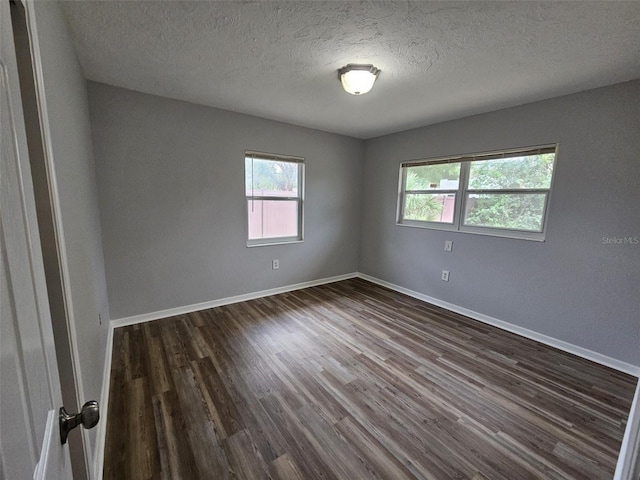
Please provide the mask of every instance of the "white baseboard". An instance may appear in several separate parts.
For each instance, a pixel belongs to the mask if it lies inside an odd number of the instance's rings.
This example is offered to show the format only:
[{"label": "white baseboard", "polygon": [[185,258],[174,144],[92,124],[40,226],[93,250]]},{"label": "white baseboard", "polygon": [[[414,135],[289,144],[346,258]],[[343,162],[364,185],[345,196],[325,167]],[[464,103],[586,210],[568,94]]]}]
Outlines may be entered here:
[{"label": "white baseboard", "polygon": [[91,478],[94,480],[102,480],[103,476],[104,459],[109,403],[110,377],[110,373],[112,360],[113,346],[113,332],[114,328],[110,324],[108,332],[103,373],[102,388],[100,399],[100,421],[97,426],[94,461],[93,461]]},{"label": "white baseboard", "polygon": [[[101,480],[103,473],[104,454],[107,425],[109,391],[114,329],[120,327],[231,304],[302,289],[357,277],[468,317],[473,319],[522,336],[628,374],[640,377],[640,367],[601,354],[474,311],[400,286],[363,273],[352,273],[332,277],[205,302],[159,311],[111,320],[108,334],[101,399],[102,418],[98,428],[93,469],[93,480]],[[630,480],[640,442],[640,381],[636,390],[617,465],[614,480]]]},{"label": "white baseboard", "polygon": [[358,277],[412,297],[463,315],[473,319],[522,336],[600,364],[640,378],[640,366],[633,365],[552,337],[476,312],[468,309],[400,286],[360,272]]},{"label": "white baseboard", "polygon": [[159,311],[112,320],[110,324],[112,328],[116,328],[168,317],[190,313],[201,310],[232,304],[264,297],[288,292],[344,280],[357,277],[358,273],[352,273],[305,282],[251,293],[230,297],[174,308]]},{"label": "white baseboard", "polygon": [[[614,369],[640,378],[640,366],[636,366],[569,343],[491,317],[420,293],[371,276],[366,274],[359,273],[358,277],[418,299],[496,327],[522,336]],[[614,480],[638,480],[631,477],[639,467],[638,453],[640,449],[640,380],[637,385],[615,470]]]},{"label": "white baseboard", "polygon": [[403,287],[363,273],[350,273],[342,275],[331,277],[235,296],[179,307],[138,315],[111,320],[110,325],[114,328],[190,313],[197,311],[288,292],[339,281],[357,277],[457,313],[464,315],[473,319],[539,342],[597,363],[640,378],[640,367],[602,354],[495,318]]},{"label": "white baseboard", "polygon": [[109,402],[110,376],[113,348],[114,329],[120,327],[193,312],[201,310],[250,300],[344,280],[357,277],[356,272],[347,274],[271,289],[195,304],[159,311],[112,320],[109,327],[105,357],[100,405],[101,405],[101,420],[98,425],[96,440],[94,461],[92,467],[92,480],[101,480],[103,476],[105,444],[106,439]]}]

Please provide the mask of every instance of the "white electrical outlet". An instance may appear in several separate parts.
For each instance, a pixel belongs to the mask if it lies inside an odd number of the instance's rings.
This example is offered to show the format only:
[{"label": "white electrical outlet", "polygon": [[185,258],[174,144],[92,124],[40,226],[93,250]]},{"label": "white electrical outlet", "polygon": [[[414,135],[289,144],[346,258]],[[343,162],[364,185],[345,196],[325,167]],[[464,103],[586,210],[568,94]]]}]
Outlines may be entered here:
[{"label": "white electrical outlet", "polygon": [[441,279],[446,282],[450,281],[449,280],[449,273],[451,273],[447,270],[442,270],[442,272]]},{"label": "white electrical outlet", "polygon": [[452,241],[448,240],[446,242],[445,240],[445,245],[444,249],[445,251],[450,252],[452,251]]},{"label": "white electrical outlet", "polygon": [[278,259],[274,259],[273,261],[272,259],[272,269],[275,270],[279,269],[279,261]]}]

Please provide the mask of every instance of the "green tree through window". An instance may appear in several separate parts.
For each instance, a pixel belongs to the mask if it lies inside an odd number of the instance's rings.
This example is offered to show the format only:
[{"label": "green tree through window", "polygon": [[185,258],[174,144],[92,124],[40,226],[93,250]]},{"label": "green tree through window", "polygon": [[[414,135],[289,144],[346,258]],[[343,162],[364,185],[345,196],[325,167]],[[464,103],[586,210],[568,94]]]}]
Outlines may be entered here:
[{"label": "green tree through window", "polygon": [[[555,154],[542,154],[502,159],[479,161],[470,163],[469,191],[476,191],[468,196],[464,224],[471,225],[523,230],[541,231],[546,197],[545,193],[518,193],[518,190],[550,189]],[[480,193],[491,189],[494,193]],[[501,194],[501,190],[508,191]]]},{"label": "green tree through window", "polygon": [[556,156],[556,145],[507,151],[466,155],[456,157],[406,162],[401,165],[401,188],[399,194],[398,223],[407,225],[521,237],[531,239],[544,239],[545,221]]},{"label": "green tree through window", "polygon": [[298,242],[303,240],[303,221],[304,159],[297,157],[287,157],[271,154],[248,151],[245,154],[245,189],[247,205],[247,246],[253,246],[280,243]]}]

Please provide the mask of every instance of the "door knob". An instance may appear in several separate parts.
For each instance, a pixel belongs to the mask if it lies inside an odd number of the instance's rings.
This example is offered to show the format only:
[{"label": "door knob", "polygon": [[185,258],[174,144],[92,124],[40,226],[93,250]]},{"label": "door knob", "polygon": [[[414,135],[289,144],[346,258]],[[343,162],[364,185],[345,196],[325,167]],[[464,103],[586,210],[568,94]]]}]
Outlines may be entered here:
[{"label": "door knob", "polygon": [[70,431],[81,424],[86,429],[91,429],[99,422],[99,405],[97,401],[88,401],[83,406],[80,413],[68,415],[63,405],[60,409],[59,414],[60,438],[63,445],[67,442],[67,438]]}]

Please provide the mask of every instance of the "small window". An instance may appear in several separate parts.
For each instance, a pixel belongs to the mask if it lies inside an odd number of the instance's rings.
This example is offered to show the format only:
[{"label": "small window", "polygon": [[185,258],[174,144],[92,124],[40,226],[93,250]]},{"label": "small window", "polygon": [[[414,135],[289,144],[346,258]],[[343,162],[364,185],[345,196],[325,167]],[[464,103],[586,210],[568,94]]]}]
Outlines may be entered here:
[{"label": "small window", "polygon": [[404,183],[405,187],[404,196],[404,220],[412,222],[432,222],[454,225],[454,208],[458,192],[460,175],[460,162],[450,164],[441,164],[410,166],[406,167]]},{"label": "small window", "polygon": [[398,214],[398,224],[537,240],[544,240],[545,228],[557,146],[548,146],[402,163],[400,170],[400,184]]},{"label": "small window", "polygon": [[247,246],[254,246],[281,243],[299,242],[303,240],[303,198],[304,176],[304,158],[245,151],[245,185],[247,209],[248,229]]}]

